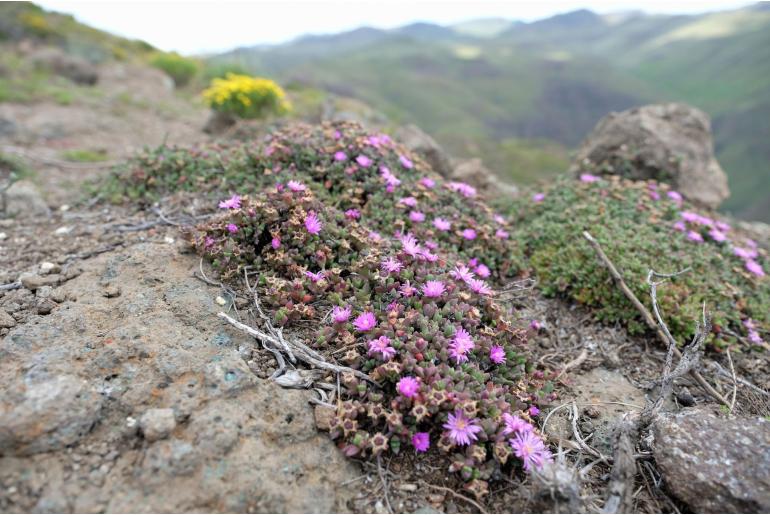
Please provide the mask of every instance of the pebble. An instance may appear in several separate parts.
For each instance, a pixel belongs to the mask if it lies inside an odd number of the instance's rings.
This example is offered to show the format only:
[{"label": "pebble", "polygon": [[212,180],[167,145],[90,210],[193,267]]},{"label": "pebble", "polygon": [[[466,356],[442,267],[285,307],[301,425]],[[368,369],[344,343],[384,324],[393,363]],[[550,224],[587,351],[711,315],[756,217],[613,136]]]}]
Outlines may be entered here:
[{"label": "pebble", "polygon": [[0,241],[5,240],[7,238],[7,234],[4,232],[0,232]]},{"label": "pebble", "polygon": [[121,292],[120,288],[115,285],[111,285],[106,287],[103,291],[103,296],[109,298],[114,298],[120,296]]},{"label": "pebble", "polygon": [[226,300],[222,297],[221,296],[217,296],[215,300],[215,301],[218,305],[223,306],[226,304]]},{"label": "pebble", "polygon": [[61,270],[60,266],[50,262],[43,262],[40,266],[40,270],[41,274],[57,273]]},{"label": "pebble", "polygon": [[59,236],[63,236],[68,234],[72,231],[72,227],[64,226],[57,228],[54,232],[55,235]]},{"label": "pebble", "polygon": [[160,409],[149,409],[140,419],[139,424],[146,440],[153,442],[165,438],[173,431],[176,426],[176,422],[173,410],[169,408],[164,408]]},{"label": "pebble", "polygon": [[19,279],[21,282],[23,287],[29,290],[34,291],[44,286],[50,286],[57,285],[60,281],[61,277],[57,275],[52,275],[42,276],[30,273],[26,273],[21,275]]},{"label": "pebble", "polygon": [[16,320],[9,314],[4,310],[0,308],[0,328],[13,328],[16,324]]},{"label": "pebble", "polygon": [[166,236],[164,238],[164,242],[167,244],[173,244],[175,241],[174,237]]}]

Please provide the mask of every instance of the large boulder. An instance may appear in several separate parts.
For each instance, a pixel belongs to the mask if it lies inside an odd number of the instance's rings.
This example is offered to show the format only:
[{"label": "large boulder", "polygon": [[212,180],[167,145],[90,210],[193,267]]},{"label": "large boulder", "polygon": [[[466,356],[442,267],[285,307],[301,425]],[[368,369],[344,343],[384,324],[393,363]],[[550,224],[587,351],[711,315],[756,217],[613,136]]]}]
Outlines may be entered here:
[{"label": "large boulder", "polygon": [[400,140],[408,149],[422,157],[432,168],[436,172],[443,176],[448,178],[452,176],[453,169],[450,157],[436,141],[418,127],[414,125],[407,125],[397,129],[394,135],[396,139]]},{"label": "large boulder", "polygon": [[668,103],[650,105],[610,114],[601,120],[585,140],[578,151],[571,167],[572,174],[590,171],[621,175],[634,179],[654,179],[669,183],[690,200],[709,207],[717,207],[729,194],[726,174],[715,158],[709,117],[701,111],[685,104]]},{"label": "large boulder", "polygon": [[12,183],[4,192],[0,191],[0,217],[6,216],[10,217],[22,215],[27,216],[48,216],[50,212],[49,208],[36,185],[28,180],[21,180]]},{"label": "large boulder", "polygon": [[770,421],[763,419],[728,419],[717,416],[704,407],[658,416],[653,425],[653,449],[657,465],[660,470],[668,490],[685,503],[695,512],[721,513],[748,512],[770,512]]}]

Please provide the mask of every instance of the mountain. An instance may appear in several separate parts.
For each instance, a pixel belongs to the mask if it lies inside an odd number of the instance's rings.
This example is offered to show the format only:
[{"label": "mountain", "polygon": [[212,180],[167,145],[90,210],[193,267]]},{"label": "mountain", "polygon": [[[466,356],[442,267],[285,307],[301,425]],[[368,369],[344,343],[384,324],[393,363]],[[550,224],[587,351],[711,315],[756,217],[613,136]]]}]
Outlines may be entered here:
[{"label": "mountain", "polygon": [[[274,76],[283,81],[298,81],[357,98],[385,112],[398,122],[413,122],[423,127],[456,154],[466,156],[481,155],[501,175],[519,180],[534,178],[536,171],[517,168],[518,154],[510,148],[525,149],[532,139],[560,149],[561,155],[574,148],[600,118],[611,111],[657,101],[685,101],[711,114],[718,157],[727,171],[733,193],[724,208],[744,217],[770,220],[770,204],[767,200],[770,182],[770,12],[764,3],[736,10],[683,16],[653,15],[636,12],[603,15],[581,9],[529,23],[497,19],[478,20],[447,27],[422,22],[391,31],[367,28],[329,36],[312,36],[274,47],[243,48],[215,57],[219,60],[236,61],[254,72]],[[551,168],[541,171],[540,177],[560,171]]]}]

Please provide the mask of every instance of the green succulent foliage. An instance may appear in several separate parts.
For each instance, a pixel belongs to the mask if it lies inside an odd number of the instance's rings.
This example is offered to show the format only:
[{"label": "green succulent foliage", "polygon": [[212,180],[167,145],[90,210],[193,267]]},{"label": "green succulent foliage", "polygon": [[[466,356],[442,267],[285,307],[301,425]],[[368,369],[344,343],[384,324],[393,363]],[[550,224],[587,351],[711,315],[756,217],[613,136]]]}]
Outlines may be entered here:
[{"label": "green succulent foliage", "polygon": [[[696,244],[674,228],[683,211],[698,211],[692,205],[680,205],[666,197],[667,185],[608,178],[595,183],[584,183],[563,177],[545,191],[545,198],[539,203],[524,195],[507,206],[516,227],[513,236],[522,252],[516,259],[525,267],[528,261],[544,293],[551,296],[564,296],[592,308],[597,319],[607,323],[623,322],[633,334],[647,330],[638,312],[617,287],[582,234],[587,230],[597,239],[637,297],[650,308],[651,304],[647,275],[651,268],[664,274],[690,269],[658,287],[658,302],[672,334],[681,342],[689,341],[694,335],[704,302],[713,319],[713,336],[710,341],[717,347],[733,345],[746,350],[751,347],[743,321],[751,319],[758,323],[760,335],[770,332],[770,282],[767,277],[757,277],[746,269],[743,261],[733,253],[733,246],[745,246],[745,239],[735,228],[728,230],[728,242],[718,243],[709,236],[707,227],[690,227],[702,235],[704,242]],[[759,261],[768,269],[766,252],[760,250]],[[651,188],[660,192],[661,200],[652,199]]]}]

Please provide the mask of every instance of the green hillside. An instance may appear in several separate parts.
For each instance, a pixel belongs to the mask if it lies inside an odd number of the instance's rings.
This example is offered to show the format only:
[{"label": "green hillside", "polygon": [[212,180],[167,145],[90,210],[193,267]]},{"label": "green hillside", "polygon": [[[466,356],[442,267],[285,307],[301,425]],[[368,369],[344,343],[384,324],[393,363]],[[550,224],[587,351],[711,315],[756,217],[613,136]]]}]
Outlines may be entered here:
[{"label": "green hillside", "polygon": [[[332,36],[309,36],[281,46],[238,49],[216,59],[237,62],[256,72],[313,85],[367,102],[399,122],[415,122],[460,156],[480,156],[499,174],[525,183],[564,167],[568,149],[574,148],[603,114],[645,103],[677,100],[692,104],[712,115],[718,156],[729,176],[732,195],[724,208],[746,217],[770,220],[767,192],[770,187],[770,10],[759,4],[739,10],[693,16],[666,16],[635,13],[603,16],[584,9],[528,24],[492,19],[475,21],[450,27],[416,24],[390,31],[367,28]],[[516,162],[530,163],[551,160],[542,173]],[[532,155],[552,151],[551,157]],[[552,143],[544,148],[543,139]]]}]

